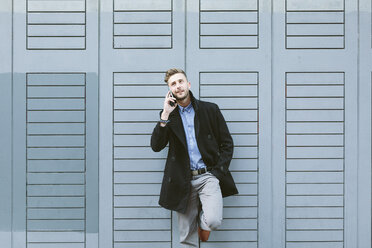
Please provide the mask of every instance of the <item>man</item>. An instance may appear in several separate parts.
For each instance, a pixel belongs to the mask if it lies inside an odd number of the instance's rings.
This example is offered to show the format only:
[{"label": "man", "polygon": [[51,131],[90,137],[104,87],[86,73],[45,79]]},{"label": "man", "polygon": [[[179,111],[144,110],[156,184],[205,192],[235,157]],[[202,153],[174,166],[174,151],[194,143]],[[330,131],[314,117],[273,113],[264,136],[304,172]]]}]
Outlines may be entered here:
[{"label": "man", "polygon": [[198,247],[197,235],[198,234],[201,241],[207,241],[211,230],[215,230],[221,225],[223,205],[222,198],[238,193],[233,179],[228,169],[233,153],[233,141],[225,121],[217,105],[213,103],[196,100],[190,90],[191,84],[187,80],[185,72],[180,69],[169,69],[166,73],[164,81],[168,84],[169,90],[165,98],[163,109],[160,113],[160,119],[153,131],[151,139],[151,146],[154,152],[160,152],[169,142],[169,148],[160,195],[159,204],[166,209],[177,211],[181,247]]}]

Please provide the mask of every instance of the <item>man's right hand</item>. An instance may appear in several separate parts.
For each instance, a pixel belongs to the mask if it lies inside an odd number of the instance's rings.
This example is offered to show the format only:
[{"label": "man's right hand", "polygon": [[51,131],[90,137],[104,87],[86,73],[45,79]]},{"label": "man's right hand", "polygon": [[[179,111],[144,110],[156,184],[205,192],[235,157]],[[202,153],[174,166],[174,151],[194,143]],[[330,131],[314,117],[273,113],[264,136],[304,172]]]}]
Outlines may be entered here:
[{"label": "man's right hand", "polygon": [[[161,115],[161,119],[164,120],[168,120],[169,114],[177,107],[177,103],[175,98],[171,96],[170,91],[168,91],[165,97],[164,102],[163,111]],[[171,106],[170,103],[172,100],[175,103],[174,106]],[[163,127],[165,124],[161,123]]]}]

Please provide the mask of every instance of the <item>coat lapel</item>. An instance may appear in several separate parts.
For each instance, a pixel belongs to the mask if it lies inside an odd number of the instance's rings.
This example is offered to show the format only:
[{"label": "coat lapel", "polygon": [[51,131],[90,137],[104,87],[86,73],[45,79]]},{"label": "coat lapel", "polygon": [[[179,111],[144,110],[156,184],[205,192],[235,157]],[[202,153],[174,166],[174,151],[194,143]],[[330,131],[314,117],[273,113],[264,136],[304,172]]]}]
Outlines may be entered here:
[{"label": "coat lapel", "polygon": [[178,106],[170,115],[170,123],[168,123],[169,126],[187,150],[186,137],[182,121],[181,116],[180,117]]}]

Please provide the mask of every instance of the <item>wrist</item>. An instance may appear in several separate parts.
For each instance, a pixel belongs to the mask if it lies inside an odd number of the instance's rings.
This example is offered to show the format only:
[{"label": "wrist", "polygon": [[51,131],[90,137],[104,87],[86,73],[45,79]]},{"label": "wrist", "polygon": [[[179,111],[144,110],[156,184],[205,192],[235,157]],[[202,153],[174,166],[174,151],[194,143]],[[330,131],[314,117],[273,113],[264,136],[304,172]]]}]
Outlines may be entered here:
[{"label": "wrist", "polygon": [[168,113],[164,111],[163,111],[160,118],[163,120],[168,120],[169,116],[169,113]]}]

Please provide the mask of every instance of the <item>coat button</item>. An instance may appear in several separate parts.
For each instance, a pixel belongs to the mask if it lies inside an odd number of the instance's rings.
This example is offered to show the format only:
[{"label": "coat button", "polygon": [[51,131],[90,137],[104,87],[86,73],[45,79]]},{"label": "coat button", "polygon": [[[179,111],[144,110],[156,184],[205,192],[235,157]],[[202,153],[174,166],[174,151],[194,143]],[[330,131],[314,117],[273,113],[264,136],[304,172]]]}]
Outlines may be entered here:
[{"label": "coat button", "polygon": [[168,179],[169,184],[171,181],[172,181],[170,176]]},{"label": "coat button", "polygon": [[220,152],[217,152],[217,155],[220,156]]},{"label": "coat button", "polygon": [[175,161],[176,160],[174,156],[172,156],[171,159],[173,161]]},{"label": "coat button", "polygon": [[207,138],[210,139],[212,138],[210,134],[208,134]]},{"label": "coat button", "polygon": [[220,166],[221,171],[223,172],[224,171],[224,167],[222,166]]}]

